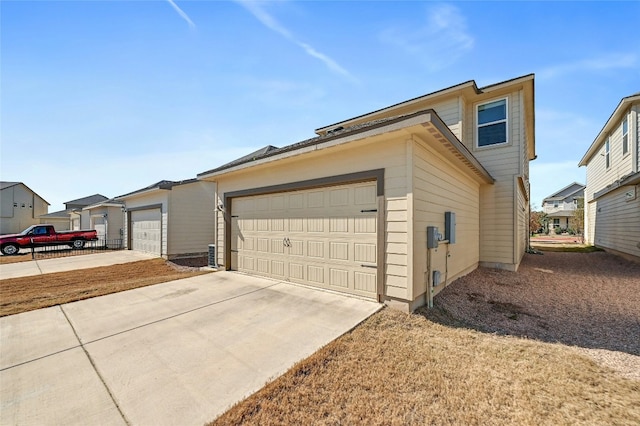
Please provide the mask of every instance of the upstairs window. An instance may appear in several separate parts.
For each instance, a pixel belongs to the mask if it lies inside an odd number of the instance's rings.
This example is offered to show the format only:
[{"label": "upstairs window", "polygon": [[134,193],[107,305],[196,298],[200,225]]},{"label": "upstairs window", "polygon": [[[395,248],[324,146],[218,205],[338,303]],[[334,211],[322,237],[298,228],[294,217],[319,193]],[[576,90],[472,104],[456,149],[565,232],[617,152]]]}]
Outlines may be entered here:
[{"label": "upstairs window", "polygon": [[554,208],[558,208],[559,206],[559,201],[555,200],[557,201],[554,201],[553,206]]},{"label": "upstairs window", "polygon": [[605,160],[605,165],[606,169],[609,169],[610,165],[610,142],[608,137],[605,143],[605,154],[604,152]]},{"label": "upstairs window", "polygon": [[628,122],[626,116],[622,123],[622,151],[623,155],[627,154],[629,150],[628,143]]},{"label": "upstairs window", "polygon": [[489,146],[508,142],[507,129],[507,98],[479,105],[477,106],[477,143],[478,147]]}]

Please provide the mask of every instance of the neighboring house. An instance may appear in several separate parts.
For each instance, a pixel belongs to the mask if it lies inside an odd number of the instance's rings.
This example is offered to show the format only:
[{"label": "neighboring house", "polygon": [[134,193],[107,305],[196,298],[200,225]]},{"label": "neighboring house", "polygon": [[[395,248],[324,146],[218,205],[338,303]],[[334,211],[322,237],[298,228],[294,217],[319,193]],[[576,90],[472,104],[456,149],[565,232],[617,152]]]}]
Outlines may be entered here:
[{"label": "neighboring house", "polygon": [[64,210],[58,211],[40,216],[40,223],[52,224],[57,231],[68,230],[93,229],[90,223],[88,215],[82,215],[82,209],[88,205],[107,200],[107,198],[99,193],[89,196],[66,202]]},{"label": "neighboring house", "polygon": [[[216,182],[218,194],[216,231],[218,263],[224,268],[366,297],[408,310],[431,302],[433,296],[453,280],[483,265],[516,271],[527,248],[529,191],[529,161],[535,158],[534,125],[534,75],[529,75],[481,88],[470,81],[317,129],[317,137],[280,148],[266,147],[263,155],[252,155],[199,174],[199,180]],[[436,227],[450,242],[441,241],[438,248],[426,248],[434,239],[427,237],[428,227]],[[445,232],[447,223],[454,233]]]},{"label": "neighboring house", "polygon": [[215,184],[194,179],[179,181],[161,181],[141,189],[115,198],[116,201],[124,202],[126,214],[124,229],[125,246],[129,249],[149,253],[169,259],[188,257],[207,256],[209,245],[214,243]]},{"label": "neighboring house", "polygon": [[[544,199],[542,205],[543,212],[546,213],[549,220],[549,229],[555,231],[556,233],[565,231],[573,226],[573,219],[577,208],[581,205],[583,205],[585,185],[575,182]],[[576,231],[582,232],[582,229]]]},{"label": "neighboring house", "polygon": [[7,234],[18,233],[32,225],[40,223],[38,218],[42,215],[47,214],[49,203],[22,182],[10,182],[2,181],[0,184],[0,234]]},{"label": "neighboring house", "polygon": [[83,208],[82,214],[88,216],[89,227],[96,230],[98,235],[98,240],[105,242],[111,248],[123,247],[123,240],[125,224],[125,207],[124,202],[111,199],[93,204]]},{"label": "neighboring house", "polygon": [[585,234],[586,242],[616,253],[640,259],[640,92],[622,99],[581,160],[579,166],[587,166],[587,182],[585,192]]}]

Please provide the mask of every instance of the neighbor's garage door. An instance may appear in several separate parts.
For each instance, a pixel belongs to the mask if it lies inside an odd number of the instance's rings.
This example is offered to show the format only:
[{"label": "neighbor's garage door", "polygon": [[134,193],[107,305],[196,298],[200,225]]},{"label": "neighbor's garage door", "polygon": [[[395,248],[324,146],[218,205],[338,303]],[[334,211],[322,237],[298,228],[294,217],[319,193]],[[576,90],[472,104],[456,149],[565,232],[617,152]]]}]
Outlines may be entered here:
[{"label": "neighbor's garage door", "polygon": [[377,195],[375,181],[355,184],[234,199],[232,203],[232,269],[247,273],[270,277],[373,298],[377,297]]},{"label": "neighbor's garage door", "polygon": [[161,213],[160,209],[149,209],[147,210],[139,210],[131,212],[131,226],[132,232],[131,241],[133,250],[145,252],[161,256]]}]

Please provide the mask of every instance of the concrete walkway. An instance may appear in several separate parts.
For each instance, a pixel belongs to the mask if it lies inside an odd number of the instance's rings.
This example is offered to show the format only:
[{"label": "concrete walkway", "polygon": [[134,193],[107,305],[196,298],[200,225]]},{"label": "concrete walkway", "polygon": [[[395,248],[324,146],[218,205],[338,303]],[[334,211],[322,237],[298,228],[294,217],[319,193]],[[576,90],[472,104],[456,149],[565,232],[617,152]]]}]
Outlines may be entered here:
[{"label": "concrete walkway", "polygon": [[140,252],[127,250],[111,252],[72,256],[48,259],[27,261],[0,265],[0,279],[4,279],[38,275],[43,274],[112,265],[151,259],[158,257]]},{"label": "concrete walkway", "polygon": [[228,272],[219,272],[142,288],[21,314],[0,318],[0,424],[131,425],[200,425],[215,418],[236,402],[258,390],[268,381],[282,374],[294,364],[346,332],[381,308],[381,304],[280,282]]}]

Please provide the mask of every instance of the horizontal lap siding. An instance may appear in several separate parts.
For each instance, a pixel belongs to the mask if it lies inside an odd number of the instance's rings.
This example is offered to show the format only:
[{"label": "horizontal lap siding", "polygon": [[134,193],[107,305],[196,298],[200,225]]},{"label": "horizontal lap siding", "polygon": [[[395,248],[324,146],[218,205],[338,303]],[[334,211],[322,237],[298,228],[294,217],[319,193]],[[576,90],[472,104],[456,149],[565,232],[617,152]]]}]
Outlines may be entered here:
[{"label": "horizontal lap siding", "polygon": [[413,299],[425,293],[427,264],[426,231],[427,226],[437,226],[440,233],[444,234],[444,212],[451,211],[456,213],[456,243],[449,246],[450,258],[445,266],[446,247],[442,244],[437,251],[432,250],[432,259],[433,269],[441,270],[443,280],[445,271],[448,268],[448,280],[478,265],[479,257],[479,185],[447,160],[423,143],[416,143],[414,150],[413,185],[414,227],[414,266]]},{"label": "horizontal lap siding", "polygon": [[[218,197],[221,204],[225,193],[242,190],[346,174],[375,169],[385,169],[385,212],[383,218],[385,225],[384,245],[385,249],[385,295],[406,300],[408,295],[407,286],[408,249],[407,244],[407,180],[405,139],[389,139],[378,142],[353,142],[346,146],[338,146],[256,167],[227,178],[221,177],[218,181]],[[224,217],[219,213],[218,222],[218,260],[221,265],[224,260]]]},{"label": "horizontal lap siding", "polygon": [[215,184],[208,182],[195,182],[187,185],[174,186],[171,192],[169,209],[172,221],[168,229],[169,241],[169,256],[176,256],[192,254],[203,254],[207,252],[209,244],[214,243]]},{"label": "horizontal lap siding", "polygon": [[[161,204],[161,219],[162,223],[161,236],[162,241],[161,248],[161,255],[166,257],[167,253],[168,228],[167,224],[169,219],[168,208],[168,203],[169,191],[164,190],[160,190],[151,194],[140,195],[130,198],[124,199],[127,210],[130,210],[153,205]],[[127,224],[123,241],[128,242],[128,232],[130,232]]]},{"label": "horizontal lap siding", "polygon": [[630,186],[620,188],[600,198],[594,203],[596,212],[594,242],[596,246],[600,246],[605,248],[609,248],[636,256],[640,256],[640,185],[636,185],[636,200],[626,201],[624,193],[634,188]]},{"label": "horizontal lap siding", "polygon": [[[480,262],[512,264],[517,263],[520,259],[514,259],[517,254],[518,247],[522,244],[522,235],[517,216],[513,216],[518,204],[515,177],[520,175],[523,161],[524,140],[521,110],[521,92],[516,92],[506,95],[488,98],[482,102],[508,97],[509,144],[485,148],[476,148],[474,141],[473,154],[487,170],[495,180],[494,184],[480,186]],[[467,140],[475,141],[475,105],[467,109],[466,116],[469,123],[474,123],[466,129]]]}]

